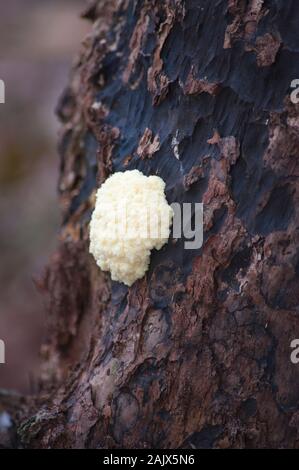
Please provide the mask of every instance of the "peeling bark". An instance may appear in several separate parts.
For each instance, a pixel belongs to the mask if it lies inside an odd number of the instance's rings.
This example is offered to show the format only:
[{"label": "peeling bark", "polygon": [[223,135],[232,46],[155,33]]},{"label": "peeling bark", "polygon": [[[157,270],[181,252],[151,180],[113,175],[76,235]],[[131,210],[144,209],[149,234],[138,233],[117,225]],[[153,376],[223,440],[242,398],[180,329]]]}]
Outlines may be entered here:
[{"label": "peeling bark", "polygon": [[[299,447],[299,370],[290,360],[290,341],[299,336],[298,167],[299,129],[299,107],[288,99],[290,82],[299,76],[298,8],[295,1],[191,0],[144,1],[112,0],[105,2],[92,1],[83,15],[94,22],[90,35],[84,43],[69,86],[58,105],[62,126],[60,142],[61,172],[59,185],[63,218],[58,250],[39,285],[46,295],[50,330],[48,341],[43,348],[45,364],[41,380],[41,397],[32,408],[15,418],[19,445],[30,447],[100,448],[104,447],[189,448]],[[204,202],[204,244],[200,250],[185,250],[182,241],[172,240],[159,252],[152,254],[149,273],[130,288],[114,282],[98,269],[88,253],[88,228],[96,187],[112,172],[136,168],[147,174],[157,174],[165,180],[168,202]]]},{"label": "peeling bark", "polygon": [[141,159],[148,158],[152,158],[153,154],[159,150],[160,146],[159,138],[160,137],[156,136],[153,137],[152,131],[150,129],[146,128],[143,135],[140,140],[137,150],[137,154]]}]

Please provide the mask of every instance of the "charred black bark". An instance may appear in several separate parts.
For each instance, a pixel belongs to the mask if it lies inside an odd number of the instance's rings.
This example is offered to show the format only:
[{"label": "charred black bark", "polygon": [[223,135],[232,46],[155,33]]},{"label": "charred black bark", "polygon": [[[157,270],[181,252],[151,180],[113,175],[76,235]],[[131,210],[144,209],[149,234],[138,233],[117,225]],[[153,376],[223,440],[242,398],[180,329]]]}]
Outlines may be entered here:
[{"label": "charred black bark", "polygon": [[[60,146],[61,164],[60,191],[64,221],[60,236],[60,246],[41,284],[47,294],[51,332],[44,353],[47,359],[41,385],[48,394],[42,406],[18,426],[19,442],[28,447],[155,447],[161,448],[192,447],[299,447],[299,369],[290,360],[290,342],[299,335],[298,293],[299,289],[298,214],[298,187],[299,109],[289,98],[291,81],[299,77],[299,38],[297,32],[299,9],[295,1],[191,0],[142,1],[124,0],[108,1],[92,2],[84,15],[94,21],[94,26],[82,49],[72,80],[59,105],[59,114],[63,124]],[[129,289],[112,281],[97,269],[88,253],[88,225],[93,207],[95,189],[112,172],[138,168],[146,175],[156,174],[165,179],[168,202],[203,202],[205,207],[204,244],[200,250],[185,250],[182,242],[169,241],[168,245],[153,255],[149,273]]]}]

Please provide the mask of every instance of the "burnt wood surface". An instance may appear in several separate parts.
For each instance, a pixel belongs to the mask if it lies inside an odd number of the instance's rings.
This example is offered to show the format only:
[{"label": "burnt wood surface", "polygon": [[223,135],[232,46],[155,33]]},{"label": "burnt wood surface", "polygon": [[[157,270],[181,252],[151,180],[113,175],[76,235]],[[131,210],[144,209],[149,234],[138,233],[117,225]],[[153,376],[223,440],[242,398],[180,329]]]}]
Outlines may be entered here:
[{"label": "burnt wood surface", "polygon": [[[299,368],[290,361],[290,342],[299,336],[298,165],[299,133],[299,107],[290,101],[291,81],[299,77],[299,9],[296,0],[185,0],[104,0],[90,2],[83,15],[94,23],[76,62],[69,85],[61,97],[58,112],[62,125],[59,147],[60,171],[59,189],[63,219],[58,248],[39,284],[47,302],[49,337],[43,348],[44,366],[40,377],[40,396],[19,400],[19,406],[12,406],[16,424],[12,445],[27,447],[99,448],[103,447],[204,448],[299,447]],[[153,253],[148,274],[129,288],[110,280],[109,274],[100,272],[88,251],[88,225],[94,205],[95,190],[112,172],[138,168],[146,175],[157,174],[165,180],[168,202],[204,202],[204,243],[200,250],[185,250],[183,240],[171,240],[161,251]]]}]

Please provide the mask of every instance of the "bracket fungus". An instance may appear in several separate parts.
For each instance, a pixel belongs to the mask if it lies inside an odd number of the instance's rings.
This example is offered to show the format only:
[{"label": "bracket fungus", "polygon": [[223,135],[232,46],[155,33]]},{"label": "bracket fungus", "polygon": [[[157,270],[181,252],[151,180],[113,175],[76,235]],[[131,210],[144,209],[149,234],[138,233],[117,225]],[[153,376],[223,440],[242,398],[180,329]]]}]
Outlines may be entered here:
[{"label": "bracket fungus", "polygon": [[92,214],[90,225],[90,252],[94,257],[98,266],[104,271],[110,271],[112,280],[118,281],[130,286],[138,279],[142,278],[149,268],[151,250],[155,248],[159,251],[168,240],[173,216],[173,211],[167,200],[164,192],[165,186],[163,179],[157,176],[146,176],[138,170],[127,171],[115,173],[106,180],[97,191],[95,208]]}]

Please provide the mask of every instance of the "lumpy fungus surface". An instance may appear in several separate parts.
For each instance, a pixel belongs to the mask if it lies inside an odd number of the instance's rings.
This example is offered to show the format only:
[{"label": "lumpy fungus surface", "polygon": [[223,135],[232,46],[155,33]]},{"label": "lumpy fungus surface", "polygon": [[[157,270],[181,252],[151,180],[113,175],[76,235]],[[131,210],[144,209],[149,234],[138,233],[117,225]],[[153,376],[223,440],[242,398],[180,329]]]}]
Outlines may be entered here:
[{"label": "lumpy fungus surface", "polygon": [[164,192],[165,184],[159,176],[146,176],[138,170],[131,171],[117,172],[108,178],[97,191],[95,208],[92,214],[90,226],[90,252],[94,257],[98,266],[104,271],[110,271],[112,280],[123,282],[130,287],[138,279],[142,278],[149,268],[151,249],[161,249],[168,240],[173,216],[173,211],[167,200]]}]

